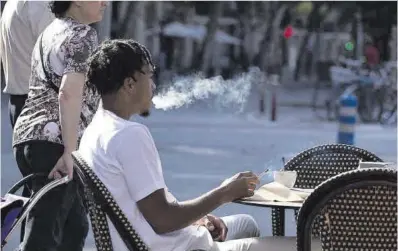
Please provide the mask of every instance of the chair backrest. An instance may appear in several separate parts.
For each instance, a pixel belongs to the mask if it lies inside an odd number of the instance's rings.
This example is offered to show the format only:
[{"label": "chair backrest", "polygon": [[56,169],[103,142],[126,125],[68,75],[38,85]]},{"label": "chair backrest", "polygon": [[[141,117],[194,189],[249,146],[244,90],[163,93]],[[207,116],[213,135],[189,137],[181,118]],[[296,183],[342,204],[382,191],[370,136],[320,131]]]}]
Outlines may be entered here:
[{"label": "chair backrest", "polygon": [[295,187],[312,189],[324,181],[343,172],[353,170],[358,168],[359,162],[360,160],[370,162],[382,162],[382,160],[374,154],[366,150],[353,146],[341,144],[328,144],[311,148],[300,153],[286,163],[284,167],[285,170],[297,171],[297,179],[295,185]]},{"label": "chair backrest", "polygon": [[311,195],[307,198],[299,212],[297,227],[297,251],[310,251],[311,231],[315,218],[319,215],[320,219],[322,250],[327,251],[348,250],[397,251],[397,170],[384,168],[366,168],[346,172],[327,180],[318,186]]},{"label": "chair backrest", "polygon": [[[342,144],[327,144],[314,147],[306,150],[300,153],[286,163],[284,170],[293,170],[297,172],[297,179],[294,186],[301,188],[314,188],[324,181],[341,173],[352,170],[357,169],[360,161],[381,162],[383,161],[374,154],[366,150],[354,146]],[[314,237],[319,236],[319,223],[317,218],[314,223],[313,234]],[[295,216],[299,212],[295,209]]]},{"label": "chair backrest", "polygon": [[147,247],[136,232],[129,221],[116,202],[106,187],[89,166],[78,152],[74,152],[72,155],[74,162],[76,173],[84,190],[84,200],[89,213],[96,245],[96,246],[99,251],[106,250],[113,250],[111,237],[109,232],[109,228],[106,216],[108,217],[116,229],[130,251],[145,251],[149,249]]}]

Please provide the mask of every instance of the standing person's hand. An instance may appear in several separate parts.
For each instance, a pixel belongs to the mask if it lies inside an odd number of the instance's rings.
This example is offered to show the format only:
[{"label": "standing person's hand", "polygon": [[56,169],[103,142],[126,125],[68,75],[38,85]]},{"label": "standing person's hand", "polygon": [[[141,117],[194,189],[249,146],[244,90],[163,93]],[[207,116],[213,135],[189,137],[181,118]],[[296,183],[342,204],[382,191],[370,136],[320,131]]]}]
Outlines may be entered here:
[{"label": "standing person's hand", "polygon": [[48,177],[51,179],[53,178],[55,179],[59,179],[66,175],[68,175],[70,180],[73,178],[73,162],[72,155],[69,153],[65,152],[59,159],[56,164],[55,166],[50,173]]},{"label": "standing person's hand", "polygon": [[226,188],[226,198],[227,202],[229,202],[246,197],[250,197],[254,195],[254,191],[259,181],[258,177],[253,173],[251,172],[241,172],[224,181],[221,185],[221,186]]}]

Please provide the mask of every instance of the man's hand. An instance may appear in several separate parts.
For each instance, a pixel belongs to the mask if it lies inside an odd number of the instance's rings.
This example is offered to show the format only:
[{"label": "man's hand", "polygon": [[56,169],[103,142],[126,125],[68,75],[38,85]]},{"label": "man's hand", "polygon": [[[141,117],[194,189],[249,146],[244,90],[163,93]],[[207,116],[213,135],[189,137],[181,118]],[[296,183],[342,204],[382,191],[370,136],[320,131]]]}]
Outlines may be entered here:
[{"label": "man's hand", "polygon": [[230,178],[225,180],[221,185],[221,187],[223,187],[227,188],[226,198],[226,202],[230,202],[234,200],[243,198],[244,197],[249,197],[253,196],[256,186],[259,182],[258,176],[251,172],[243,172],[236,174]]},{"label": "man's hand", "polygon": [[59,179],[66,175],[68,175],[70,181],[73,177],[73,162],[72,155],[68,153],[64,153],[59,159],[56,164],[55,166],[50,173],[48,177],[48,178],[53,179]]},{"label": "man's hand", "polygon": [[197,221],[194,225],[197,225],[206,227],[210,233],[214,241],[218,241],[222,242],[225,241],[227,234],[228,230],[226,225],[225,224],[220,218],[210,214]]},{"label": "man's hand", "polygon": [[222,242],[226,240],[228,229],[222,219],[213,215],[209,214],[208,216],[207,214],[207,218],[210,223],[211,224],[206,224],[210,226],[208,229],[212,236],[214,241],[218,241]]}]

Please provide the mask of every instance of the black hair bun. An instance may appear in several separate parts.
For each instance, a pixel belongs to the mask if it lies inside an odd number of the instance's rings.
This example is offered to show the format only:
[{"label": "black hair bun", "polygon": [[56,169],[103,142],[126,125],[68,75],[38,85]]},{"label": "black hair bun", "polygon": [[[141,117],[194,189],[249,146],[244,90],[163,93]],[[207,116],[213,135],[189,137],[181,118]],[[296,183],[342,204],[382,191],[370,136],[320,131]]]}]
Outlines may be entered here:
[{"label": "black hair bun", "polygon": [[51,11],[57,18],[62,17],[64,16],[66,12],[69,8],[71,4],[71,1],[50,1],[49,3],[49,7]]}]

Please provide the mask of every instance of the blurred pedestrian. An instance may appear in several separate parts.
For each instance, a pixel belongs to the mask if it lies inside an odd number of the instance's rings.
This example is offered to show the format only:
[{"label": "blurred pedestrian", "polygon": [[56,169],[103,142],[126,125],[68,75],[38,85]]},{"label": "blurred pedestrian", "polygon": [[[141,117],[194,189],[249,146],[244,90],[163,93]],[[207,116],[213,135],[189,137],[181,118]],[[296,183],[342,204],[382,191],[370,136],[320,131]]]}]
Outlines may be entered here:
[{"label": "blurred pedestrian", "polygon": [[[89,24],[100,21],[106,7],[106,1],[50,1],[50,9],[56,18],[43,32],[39,38],[33,50],[29,94],[21,113],[16,122],[13,135],[13,147],[18,166],[23,175],[34,173],[46,173],[51,178],[57,178],[66,175],[73,178],[73,164],[71,153],[77,149],[78,142],[84,130],[90,122],[98,106],[99,97],[91,92],[85,85],[85,77],[87,70],[87,65],[86,61],[91,53],[96,49],[98,43],[96,31]],[[71,250],[76,251],[83,250],[84,244],[88,231],[88,221],[81,197],[78,192],[77,183],[73,180],[66,185],[61,186],[47,193],[38,203],[29,215],[25,230],[26,234],[20,249],[26,251],[37,250],[43,251],[52,250]],[[34,180],[32,186],[34,193],[42,188],[49,181],[44,178]]]},{"label": "blurred pedestrian", "polygon": [[4,72],[5,82],[5,87],[4,92],[10,95],[9,100],[9,112],[12,128],[14,128],[15,122],[21,111],[27,97],[29,86],[29,81],[31,69],[31,55],[37,39],[41,33],[53,20],[55,16],[48,10],[48,1],[40,1],[8,0],[5,5],[0,22],[0,54]]},{"label": "blurred pedestrian", "polygon": [[380,65],[380,53],[378,49],[374,44],[373,42],[367,42],[365,46],[365,51],[366,65],[368,69],[373,69]]}]

